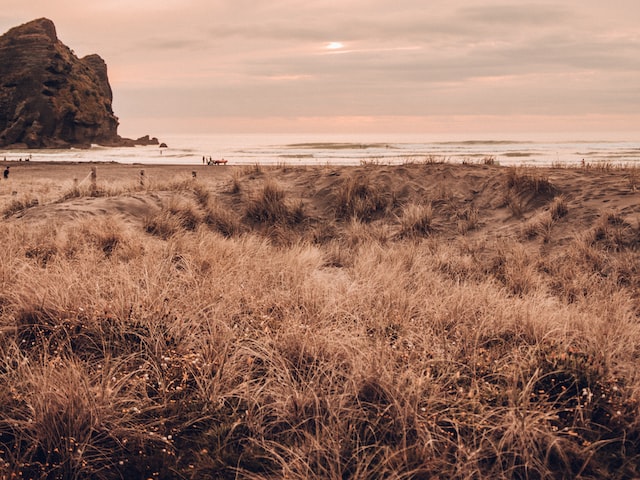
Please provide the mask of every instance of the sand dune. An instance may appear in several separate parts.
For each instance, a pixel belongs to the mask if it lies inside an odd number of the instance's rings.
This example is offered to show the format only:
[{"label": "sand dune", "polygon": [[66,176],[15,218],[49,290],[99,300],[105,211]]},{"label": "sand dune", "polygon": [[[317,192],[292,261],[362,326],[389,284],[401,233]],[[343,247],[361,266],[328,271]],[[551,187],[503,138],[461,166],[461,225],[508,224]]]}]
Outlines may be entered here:
[{"label": "sand dune", "polygon": [[[205,167],[50,164],[15,164],[9,179],[0,181],[0,206],[3,212],[0,307],[1,451],[10,453],[0,464],[0,477],[40,478],[44,475],[92,479],[98,471],[108,478],[320,478],[637,478],[640,439],[637,361],[640,348],[639,206],[636,169],[598,168],[564,169],[503,168],[495,165],[409,164],[400,166],[318,167]],[[93,165],[98,170],[95,187],[87,178]]]},{"label": "sand dune", "polygon": [[[614,214],[626,225],[637,227],[640,211],[639,192],[640,174],[632,169],[598,169],[504,168],[497,166],[440,164],[395,166],[264,168],[254,171],[255,167],[145,166],[110,164],[97,165],[97,186],[100,190],[97,196],[90,196],[87,178],[92,166],[87,164],[44,164],[30,162],[12,165],[10,180],[0,182],[0,202],[7,208],[20,199],[30,207],[22,209],[15,204],[10,218],[14,221],[65,220],[87,216],[116,215],[138,225],[145,218],[158,212],[171,197],[182,196],[192,198],[192,192],[175,186],[197,184],[212,193],[216,203],[233,212],[238,210],[240,204],[269,177],[279,184],[289,198],[301,201],[308,216],[318,222],[328,222],[334,215],[337,189],[348,178],[359,178],[371,188],[393,197],[393,202],[384,213],[376,216],[375,221],[392,223],[403,205],[410,203],[431,203],[435,209],[434,232],[442,236],[458,235],[457,223],[462,212],[472,210],[477,212],[478,221],[472,235],[515,235],[529,222],[549,210],[552,199],[561,197],[570,213],[554,226],[550,243],[559,242],[591,228],[596,220],[606,214]],[[235,196],[225,193],[234,176],[245,184],[243,193]],[[84,194],[71,195],[75,179],[79,179]],[[515,176],[522,184],[509,187],[510,178]],[[140,184],[140,170],[145,172],[144,184]],[[536,186],[535,182],[543,182],[543,187]]]},{"label": "sand dune", "polygon": [[16,213],[13,218],[28,221],[45,221],[54,220],[63,222],[84,217],[116,215],[122,217],[125,221],[137,223],[147,216],[152,215],[160,209],[162,203],[160,196],[153,194],[112,197],[85,197],[42,206],[36,206]]}]

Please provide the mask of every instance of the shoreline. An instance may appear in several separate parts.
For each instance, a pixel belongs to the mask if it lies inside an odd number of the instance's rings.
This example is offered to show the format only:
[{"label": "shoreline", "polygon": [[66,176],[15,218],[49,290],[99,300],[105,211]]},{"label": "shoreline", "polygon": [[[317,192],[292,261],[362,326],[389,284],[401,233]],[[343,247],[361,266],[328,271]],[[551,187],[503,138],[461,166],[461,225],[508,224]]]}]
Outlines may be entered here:
[{"label": "shoreline", "polygon": [[50,160],[63,162],[80,161],[118,162],[122,163],[198,165],[202,158],[223,158],[236,165],[278,165],[282,164],[306,166],[330,164],[335,165],[359,165],[363,163],[374,163],[400,165],[407,163],[422,163],[445,160],[458,163],[471,163],[490,158],[503,165],[533,165],[537,166],[568,165],[579,165],[583,159],[590,163],[617,163],[634,164],[640,162],[640,141],[627,141],[623,142],[588,140],[565,142],[486,140],[462,140],[455,142],[434,141],[425,136],[363,136],[353,135],[331,136],[257,135],[206,135],[176,136],[167,138],[168,149],[154,147],[95,147],[88,150],[45,150],[0,152],[0,158],[6,156],[8,160],[31,155],[39,161]]}]

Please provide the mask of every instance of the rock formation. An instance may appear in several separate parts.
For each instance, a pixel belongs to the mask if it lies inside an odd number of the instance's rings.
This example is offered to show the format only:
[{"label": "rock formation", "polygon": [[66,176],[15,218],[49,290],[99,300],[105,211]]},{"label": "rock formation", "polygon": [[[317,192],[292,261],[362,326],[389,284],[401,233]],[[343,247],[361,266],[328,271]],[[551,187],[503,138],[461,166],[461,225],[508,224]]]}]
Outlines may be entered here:
[{"label": "rock formation", "polygon": [[112,93],[107,74],[107,66],[99,55],[89,55],[80,59],[58,39],[54,23],[44,17],[11,29],[0,37],[0,147],[25,148],[49,148],[88,147],[92,144],[112,146],[143,144],[158,144],[158,139],[146,137],[135,140],[121,138],[117,132],[118,120],[112,109]]}]

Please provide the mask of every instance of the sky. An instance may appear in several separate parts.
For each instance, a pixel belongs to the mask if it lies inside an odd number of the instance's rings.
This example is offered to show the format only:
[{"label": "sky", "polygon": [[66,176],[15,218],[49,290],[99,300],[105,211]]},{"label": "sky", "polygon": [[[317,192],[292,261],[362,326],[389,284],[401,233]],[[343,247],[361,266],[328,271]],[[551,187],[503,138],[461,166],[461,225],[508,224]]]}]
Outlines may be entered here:
[{"label": "sky", "polygon": [[636,0],[537,0],[149,0],[0,0],[0,32],[42,16],[54,21],[59,39],[81,56],[97,53],[106,61],[121,135],[184,133],[406,133],[465,136],[550,134],[588,137],[605,133],[630,140],[640,139],[640,2]]}]

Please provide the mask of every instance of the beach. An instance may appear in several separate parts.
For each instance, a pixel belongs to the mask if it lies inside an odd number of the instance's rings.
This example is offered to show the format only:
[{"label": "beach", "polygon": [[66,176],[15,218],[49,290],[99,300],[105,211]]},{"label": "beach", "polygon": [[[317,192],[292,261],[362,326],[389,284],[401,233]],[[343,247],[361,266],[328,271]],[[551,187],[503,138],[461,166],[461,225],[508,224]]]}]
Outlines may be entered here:
[{"label": "beach", "polygon": [[[510,209],[503,177],[510,172],[528,172],[535,177],[545,178],[553,186],[553,192],[548,192],[542,197],[563,197],[570,206],[573,213],[571,220],[562,230],[576,232],[590,228],[598,214],[605,210],[614,212],[630,224],[635,224],[640,208],[636,189],[640,187],[640,174],[636,168],[625,168],[609,164],[601,165],[588,165],[584,168],[503,167],[478,163],[464,165],[437,161],[394,166],[376,165],[353,167],[327,165],[322,167],[306,166],[299,167],[285,165],[280,167],[252,165],[173,165],[76,162],[7,162],[11,172],[9,179],[0,182],[0,205],[6,208],[13,202],[38,203],[36,211],[52,204],[63,210],[66,203],[59,200],[76,187],[86,193],[90,187],[92,169],[96,171],[96,186],[102,189],[99,197],[117,197],[129,190],[139,195],[168,188],[171,183],[179,184],[193,182],[225,200],[222,194],[235,177],[246,175],[254,169],[274,178],[289,197],[299,199],[324,222],[331,213],[326,193],[345,175],[364,175],[388,194],[402,192],[410,197],[402,200],[421,203],[440,196],[450,198],[457,208],[472,207],[483,213],[483,233],[515,229],[544,212],[545,202],[529,204],[529,198],[518,199],[517,203],[523,203],[521,215],[514,215]],[[81,195],[79,200],[94,201],[94,197]]]},{"label": "beach", "polygon": [[47,163],[11,162],[9,179],[0,181],[1,241],[0,279],[0,426],[0,473],[33,478],[54,472],[109,478],[425,478],[633,478],[639,470],[639,451],[637,353],[640,349],[639,171],[610,165],[563,168],[504,167],[486,162],[459,164],[433,161],[392,166],[134,165],[111,163]]},{"label": "beach", "polygon": [[233,165],[260,165],[319,166],[327,165],[356,166],[363,164],[401,165],[408,163],[423,163],[427,161],[447,161],[451,163],[478,163],[487,157],[504,166],[578,166],[583,162],[594,164],[635,165],[640,158],[640,144],[630,135],[603,133],[586,137],[561,135],[502,135],[498,134],[470,137],[466,135],[368,134],[315,134],[256,134],[232,135],[214,134],[184,135],[168,134],[161,137],[169,147],[148,146],[126,147],[103,147],[95,145],[87,149],[38,150],[22,151],[0,149],[0,158],[15,161],[31,155],[34,161],[53,162],[114,162],[126,164],[191,165],[202,164],[202,159],[226,159]]},{"label": "beach", "polygon": [[0,408],[0,479],[129,480],[640,480],[640,61],[640,2],[500,2],[487,0],[380,2],[217,2],[197,0],[185,2],[82,2],[7,2],[0,16]]}]

